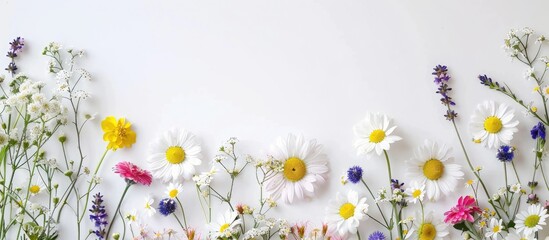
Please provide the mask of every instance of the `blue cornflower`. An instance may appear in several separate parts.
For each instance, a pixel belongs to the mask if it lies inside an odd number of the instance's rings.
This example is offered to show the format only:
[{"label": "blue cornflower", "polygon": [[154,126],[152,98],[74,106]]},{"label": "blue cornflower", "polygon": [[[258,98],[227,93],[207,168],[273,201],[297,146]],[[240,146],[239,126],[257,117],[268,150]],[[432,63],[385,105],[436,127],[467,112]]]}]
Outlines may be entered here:
[{"label": "blue cornflower", "polygon": [[515,148],[511,146],[505,145],[501,145],[497,151],[496,158],[501,161],[504,162],[509,162],[513,161]]},{"label": "blue cornflower", "polygon": [[531,135],[533,139],[537,139],[538,137],[542,139],[543,140],[545,140],[546,133],[545,132],[545,127],[541,122],[537,122],[539,123],[533,127],[531,131]]},{"label": "blue cornflower", "polygon": [[359,182],[362,178],[363,172],[362,168],[359,166],[354,166],[350,168],[349,168],[347,172],[347,176],[348,180],[355,184]]},{"label": "blue cornflower", "polygon": [[368,240],[384,240],[386,239],[385,235],[381,232],[380,231],[377,231],[373,232],[373,233],[369,235]]},{"label": "blue cornflower", "polygon": [[104,239],[106,236],[106,230],[105,228],[108,224],[107,218],[108,216],[105,210],[105,206],[101,204],[103,203],[103,201],[102,197],[104,197],[99,193],[98,193],[93,196],[94,198],[92,201],[93,205],[92,206],[89,210],[92,214],[90,214],[90,220],[95,223],[94,224],[96,228],[93,232],[98,238],[99,239]]},{"label": "blue cornflower", "polygon": [[176,203],[173,199],[169,198],[164,198],[166,199],[162,199],[159,203],[159,208],[158,206],[159,211],[162,215],[167,216],[175,212],[176,208]]}]

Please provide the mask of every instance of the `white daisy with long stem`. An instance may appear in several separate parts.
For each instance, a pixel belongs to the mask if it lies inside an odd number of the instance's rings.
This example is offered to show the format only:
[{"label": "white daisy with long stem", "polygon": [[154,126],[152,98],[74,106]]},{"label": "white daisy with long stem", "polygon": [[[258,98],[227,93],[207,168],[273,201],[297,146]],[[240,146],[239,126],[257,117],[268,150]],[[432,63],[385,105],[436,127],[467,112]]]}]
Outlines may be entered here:
[{"label": "white daisy with long stem", "polygon": [[364,154],[368,154],[375,150],[377,155],[381,155],[384,150],[386,151],[390,149],[390,144],[391,144],[402,139],[400,136],[391,135],[396,128],[396,126],[391,126],[389,117],[383,114],[377,113],[371,113],[367,113],[365,118],[354,126],[354,131],[356,138],[354,145],[359,155]]},{"label": "white daisy with long stem", "polygon": [[216,221],[212,222],[207,226],[210,232],[210,236],[212,239],[216,239],[220,238],[225,239],[227,238],[232,239],[234,232],[236,227],[242,223],[242,219],[238,219],[238,212],[234,211],[227,210],[224,215],[219,215]]},{"label": "white daisy with long stem", "polygon": [[361,221],[366,219],[369,205],[366,202],[366,198],[359,198],[357,191],[350,190],[347,194],[347,196],[342,196],[338,191],[335,201],[331,202],[327,209],[327,214],[326,219],[327,223],[331,226],[335,226],[337,230],[339,235],[344,236],[348,234],[355,234],[359,225]]},{"label": "white daisy with long stem", "polygon": [[513,137],[513,134],[519,130],[516,127],[520,122],[514,119],[514,110],[510,109],[507,105],[503,103],[499,105],[492,101],[486,101],[476,107],[475,114],[471,117],[470,130],[472,132],[474,141],[483,145],[489,148],[498,148],[500,145],[509,144]]},{"label": "white daisy with long stem", "polygon": [[177,198],[179,194],[183,191],[183,188],[181,184],[177,183],[170,183],[167,188],[166,192],[165,192],[168,197],[172,199],[173,199]]},{"label": "white daisy with long stem", "polygon": [[195,136],[185,130],[179,129],[173,129],[166,132],[160,137],[151,143],[149,153],[148,162],[152,173],[155,178],[161,179],[165,182],[178,180],[182,177],[187,180],[191,179],[195,172],[195,166],[201,165],[201,148],[195,139]]},{"label": "white daisy with long stem", "polygon": [[281,173],[277,174],[268,180],[265,185],[266,193],[274,199],[281,199],[286,202],[291,203],[295,200],[313,196],[316,189],[322,184],[326,182],[327,174],[329,169],[327,165],[328,161],[326,155],[322,153],[322,146],[314,140],[306,141],[302,135],[297,136],[289,134],[287,138],[278,138],[276,145],[272,146],[274,158],[283,162],[283,168]]},{"label": "white daisy with long stem", "polygon": [[412,180],[417,182],[426,186],[425,191],[429,200],[438,200],[443,195],[447,195],[454,191],[458,184],[458,181],[463,178],[464,174],[461,170],[461,166],[457,164],[452,163],[454,159],[451,155],[451,151],[445,145],[439,146],[437,143],[426,140],[423,145],[418,148],[414,153],[414,156],[406,162],[408,171],[407,174]]},{"label": "white daisy with long stem", "polygon": [[546,220],[549,216],[545,208],[539,204],[530,205],[527,210],[520,212],[516,217],[515,223],[515,227],[518,232],[522,232],[527,235],[532,235],[536,232],[542,229],[546,224]]}]

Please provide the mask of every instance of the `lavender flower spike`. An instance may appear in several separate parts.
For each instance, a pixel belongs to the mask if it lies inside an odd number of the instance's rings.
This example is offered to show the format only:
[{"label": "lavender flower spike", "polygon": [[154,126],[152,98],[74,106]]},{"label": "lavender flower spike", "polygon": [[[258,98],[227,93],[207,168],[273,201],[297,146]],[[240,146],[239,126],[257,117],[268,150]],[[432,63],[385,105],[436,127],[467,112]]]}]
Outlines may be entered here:
[{"label": "lavender flower spike", "polygon": [[88,210],[91,212],[90,216],[90,220],[95,223],[95,227],[96,229],[92,232],[101,240],[106,238],[106,231],[105,227],[109,224],[107,218],[108,216],[105,210],[105,206],[101,203],[103,203],[103,196],[99,193],[98,193],[93,196],[94,198],[92,202],[93,203],[92,208]]},{"label": "lavender flower spike", "polygon": [[12,60],[11,61],[5,69],[6,70],[13,75],[15,74],[17,69],[18,69],[15,63],[15,59],[18,55],[17,54],[21,52],[25,44],[24,43],[24,38],[18,37],[8,44],[10,44],[10,48],[6,56],[10,58]]}]

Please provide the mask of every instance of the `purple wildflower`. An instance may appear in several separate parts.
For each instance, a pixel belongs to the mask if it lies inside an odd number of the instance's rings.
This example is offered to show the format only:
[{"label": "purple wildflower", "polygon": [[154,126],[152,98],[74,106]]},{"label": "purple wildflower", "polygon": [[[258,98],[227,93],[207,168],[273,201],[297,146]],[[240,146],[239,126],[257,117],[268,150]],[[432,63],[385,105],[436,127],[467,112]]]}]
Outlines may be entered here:
[{"label": "purple wildflower", "polygon": [[545,126],[540,122],[538,122],[538,124],[534,126],[530,132],[533,139],[537,139],[538,137],[543,140],[545,140],[546,133],[545,130]]},{"label": "purple wildflower", "polygon": [[98,238],[99,239],[105,239],[106,237],[106,231],[105,227],[108,225],[107,216],[108,216],[105,210],[105,206],[103,204],[102,206],[103,200],[103,196],[99,193],[98,193],[93,196],[94,198],[92,202],[93,203],[92,208],[88,210],[93,214],[90,214],[90,220],[95,223],[95,228],[96,228],[93,232]]},{"label": "purple wildflower", "polygon": [[6,56],[10,58],[12,60],[11,61],[5,69],[6,70],[13,75],[15,74],[17,69],[18,69],[15,63],[15,59],[18,55],[17,54],[21,52],[25,44],[24,43],[24,38],[18,37],[8,44],[10,44],[10,48]]},{"label": "purple wildflower", "polygon": [[398,179],[391,179],[391,189],[393,190],[398,189],[402,190],[402,188],[404,184],[405,183],[400,183]]},{"label": "purple wildflower", "polygon": [[513,161],[515,148],[507,145],[504,145],[500,146],[497,152],[496,157],[499,160],[503,162],[509,162]]},{"label": "purple wildflower", "polygon": [[385,235],[381,232],[380,231],[377,231],[373,232],[373,233],[369,235],[368,240],[386,240],[386,239]]},{"label": "purple wildflower", "polygon": [[174,200],[169,198],[164,198],[166,199],[162,199],[159,203],[159,208],[158,206],[159,211],[162,215],[167,216],[175,212],[176,208],[176,204]]},{"label": "purple wildflower", "polygon": [[362,168],[359,166],[353,166],[347,170],[347,176],[348,180],[355,184],[362,180],[363,171]]},{"label": "purple wildflower", "polygon": [[440,100],[442,104],[448,107],[446,114],[444,115],[447,120],[452,120],[456,118],[458,114],[454,111],[450,109],[450,106],[454,106],[456,102],[453,102],[451,97],[449,96],[449,92],[453,89],[447,84],[451,77],[448,74],[448,70],[447,66],[438,65],[433,68],[434,72],[431,74],[435,76],[434,82],[439,86],[436,92],[442,96]]}]

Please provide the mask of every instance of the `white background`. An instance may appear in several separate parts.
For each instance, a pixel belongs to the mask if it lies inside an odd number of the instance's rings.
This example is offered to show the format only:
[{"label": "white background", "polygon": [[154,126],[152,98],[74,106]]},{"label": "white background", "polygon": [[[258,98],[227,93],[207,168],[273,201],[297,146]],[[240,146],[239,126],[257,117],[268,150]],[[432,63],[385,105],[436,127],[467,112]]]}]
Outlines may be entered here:
[{"label": "white background", "polygon": [[[41,48],[51,41],[86,50],[87,56],[80,62],[92,73],[93,81],[85,86],[93,95],[87,106],[88,111],[99,115],[87,131],[88,166],[94,167],[105,146],[101,139],[100,120],[107,115],[124,116],[133,123],[139,138],[134,146],[109,155],[101,171],[106,181],[101,187],[111,212],[114,208],[124,184],[110,169],[117,161],[128,160],[145,167],[147,147],[151,140],[171,127],[186,128],[198,136],[205,156],[201,170],[207,170],[217,148],[229,137],[239,137],[242,152],[264,157],[277,137],[294,133],[317,139],[330,159],[330,178],[313,199],[279,207],[273,214],[287,218],[290,222],[305,221],[318,226],[324,216],[324,208],[337,192],[355,188],[365,195],[364,188],[339,184],[339,178],[350,165],[362,165],[365,169],[365,177],[376,189],[386,182],[385,164],[382,158],[365,159],[354,154],[352,127],[369,111],[379,111],[390,115],[399,127],[395,133],[405,139],[393,145],[390,152],[394,166],[394,176],[405,180],[403,163],[426,138],[453,146],[457,162],[466,164],[451,126],[443,117],[444,109],[435,93],[431,68],[437,64],[449,65],[459,117],[458,123],[466,139],[471,138],[466,127],[476,104],[488,99],[508,103],[516,109],[521,125],[513,143],[520,148],[516,161],[524,179],[530,178],[533,141],[529,140],[529,130],[535,122],[522,114],[523,110],[504,96],[479,85],[476,75],[486,73],[496,80],[506,82],[526,100],[534,99],[533,84],[522,77],[526,67],[518,62],[511,62],[501,48],[508,29],[527,26],[549,36],[548,1],[206,1],[12,1],[0,0],[0,49],[7,51],[9,41],[18,36],[26,37],[27,45],[19,63],[20,69],[36,80],[55,81],[46,73],[47,59],[41,56]],[[494,151],[466,142],[475,165],[484,165],[484,174],[497,177],[487,183],[494,190],[503,184],[501,164],[494,158]],[[151,187],[133,187],[122,211],[142,207],[143,196],[150,192],[157,200],[163,195],[164,186],[158,182]],[[193,226],[203,229],[204,219],[198,207],[192,183],[185,183],[184,201]],[[237,198],[254,205],[257,194],[248,191],[249,175],[243,177],[236,186]],[[177,225],[173,218],[156,217],[140,219],[156,229]],[[428,203],[427,207],[441,213],[454,204],[458,193],[436,204]],[[381,228],[368,220],[359,228],[363,236]],[[65,239],[72,239],[73,227],[64,224],[60,228]],[[226,209],[215,204],[218,213]],[[7,58],[2,59],[2,69],[8,62]],[[222,187],[224,178],[215,183]],[[473,175],[466,169],[468,179]]]}]

